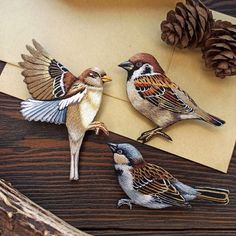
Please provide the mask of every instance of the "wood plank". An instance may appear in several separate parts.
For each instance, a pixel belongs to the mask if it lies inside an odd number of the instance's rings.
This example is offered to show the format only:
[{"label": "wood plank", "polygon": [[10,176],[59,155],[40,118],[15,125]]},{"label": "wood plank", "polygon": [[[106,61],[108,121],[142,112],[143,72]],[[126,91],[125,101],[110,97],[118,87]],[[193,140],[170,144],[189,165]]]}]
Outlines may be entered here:
[{"label": "wood plank", "polygon": [[[65,127],[37,122],[24,121],[19,111],[20,100],[0,93],[0,177],[10,182],[20,191],[41,206],[57,215],[69,223],[83,230],[90,229],[110,229],[157,230],[176,229],[180,230],[187,229],[235,229],[236,223],[236,175],[236,151],[230,166],[228,174],[224,174],[153,148],[114,134],[109,137],[97,136],[90,132],[86,136],[81,153],[80,171],[81,177],[80,181],[72,183],[68,181],[69,171],[69,146],[67,138],[67,132]],[[140,149],[147,161],[159,164],[181,180],[191,185],[206,185],[231,189],[231,202],[228,206],[215,205],[198,201],[193,204],[193,208],[189,210],[174,208],[159,210],[150,210],[135,205],[133,211],[126,208],[117,209],[116,204],[118,199],[125,196],[118,184],[113,168],[112,154],[106,144],[109,140],[116,143],[128,142]]]},{"label": "wood plank", "polygon": [[90,236],[92,235],[83,232],[68,224],[60,219],[50,212],[42,208],[33,202],[28,198],[18,191],[12,187],[13,186],[0,178],[0,232],[1,236],[41,236],[51,235],[58,236],[62,235],[69,236]]},{"label": "wood plank", "polygon": [[118,230],[100,230],[96,231],[92,230],[87,231],[91,234],[98,236],[118,236],[116,235],[123,236],[134,236],[132,235],[139,236],[186,236],[190,236],[188,235],[195,236],[220,236],[224,235],[225,236],[229,236],[236,235],[236,230],[206,230],[208,231],[202,230],[196,230],[192,229],[194,230],[181,230],[177,231],[175,230],[171,231],[169,230],[159,230],[143,231],[141,230],[137,231],[137,230],[132,231],[124,230],[126,231]]}]

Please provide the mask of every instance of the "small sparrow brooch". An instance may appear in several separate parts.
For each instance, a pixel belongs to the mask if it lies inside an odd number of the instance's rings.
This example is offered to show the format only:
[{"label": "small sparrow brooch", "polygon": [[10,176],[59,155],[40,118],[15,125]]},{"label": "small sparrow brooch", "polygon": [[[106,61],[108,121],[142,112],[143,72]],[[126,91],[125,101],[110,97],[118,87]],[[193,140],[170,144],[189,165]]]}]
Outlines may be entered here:
[{"label": "small sparrow brooch", "polygon": [[164,71],[156,60],[152,55],[145,53],[138,53],[130,58],[129,60],[118,65],[128,72],[127,85],[127,95],[133,107],[157,125],[157,127],[151,130],[142,133],[138,140],[144,143],[150,140],[155,135],[160,135],[169,140],[172,140],[170,136],[163,132],[164,129],[173,124],[179,121],[189,119],[198,119],[217,126],[221,126],[226,122],[202,110],[188,94],[166,76]]},{"label": "small sparrow brooch", "polygon": [[205,187],[191,187],[181,182],[165,170],[157,165],[145,162],[140,152],[133,146],[127,143],[118,144],[108,143],[109,146],[113,154],[115,164],[115,168],[120,186],[129,198],[127,199],[121,199],[117,202],[119,207],[125,204],[132,208],[132,204],[136,204],[145,207],[155,209],[159,209],[173,206],[189,208],[191,206],[189,202],[195,199],[200,199],[222,204],[229,204],[229,191],[224,189]]},{"label": "small sparrow brooch", "polygon": [[66,124],[68,130],[71,154],[70,180],[78,180],[79,178],[78,170],[80,149],[86,130],[95,130],[97,135],[101,129],[108,136],[108,131],[102,122],[97,121],[93,121],[99,109],[102,100],[103,90],[103,84],[111,80],[104,71],[96,67],[87,69],[78,77],[75,76],[56,60],[51,57],[39,43],[33,40],[34,47],[26,46],[31,55],[22,55],[23,62],[19,62],[19,65],[24,69],[22,74],[25,78],[24,81],[33,99],[29,99],[21,103],[21,112],[25,119],[32,121],[38,121],[59,124]]}]

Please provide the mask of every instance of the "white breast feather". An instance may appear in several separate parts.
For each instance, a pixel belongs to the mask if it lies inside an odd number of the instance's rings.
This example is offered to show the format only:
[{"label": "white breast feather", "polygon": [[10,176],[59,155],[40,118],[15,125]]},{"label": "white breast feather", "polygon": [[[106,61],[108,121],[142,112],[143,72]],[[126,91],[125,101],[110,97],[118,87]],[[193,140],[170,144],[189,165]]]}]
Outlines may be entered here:
[{"label": "white breast feather", "polygon": [[148,195],[143,195],[145,194],[140,193],[133,188],[133,177],[130,171],[130,170],[132,167],[125,165],[115,165],[115,168],[118,169],[123,170],[123,171],[122,175],[118,177],[119,182],[121,187],[131,200],[137,204],[142,205],[148,204],[151,201],[152,197]]},{"label": "white breast feather", "polygon": [[99,109],[101,103],[102,95],[102,91],[96,91],[92,90],[94,91],[88,91],[87,95],[86,96],[82,101],[80,105],[81,120],[84,127],[88,127],[90,124],[94,119]]}]

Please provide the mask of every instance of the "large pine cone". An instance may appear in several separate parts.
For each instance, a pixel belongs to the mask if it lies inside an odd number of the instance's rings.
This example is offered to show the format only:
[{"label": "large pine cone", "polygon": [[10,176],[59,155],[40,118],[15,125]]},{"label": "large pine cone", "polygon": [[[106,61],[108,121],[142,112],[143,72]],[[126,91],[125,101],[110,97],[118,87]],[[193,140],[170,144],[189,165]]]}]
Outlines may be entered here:
[{"label": "large pine cone", "polygon": [[203,58],[205,59],[206,66],[215,70],[216,76],[223,78],[226,76],[236,75],[236,25],[231,24],[230,22],[224,21],[215,21],[215,24],[209,37],[206,41],[202,49],[203,54]]},{"label": "large pine cone", "polygon": [[196,2],[192,0],[186,0],[186,5],[180,2],[176,4],[175,12],[174,10],[169,11],[167,15],[167,19],[162,22],[161,25],[162,34],[161,37],[163,41],[170,45],[176,46],[179,48],[185,48],[189,47],[194,48],[202,45],[202,44],[207,37],[214,22],[213,18],[212,13],[201,1]]}]

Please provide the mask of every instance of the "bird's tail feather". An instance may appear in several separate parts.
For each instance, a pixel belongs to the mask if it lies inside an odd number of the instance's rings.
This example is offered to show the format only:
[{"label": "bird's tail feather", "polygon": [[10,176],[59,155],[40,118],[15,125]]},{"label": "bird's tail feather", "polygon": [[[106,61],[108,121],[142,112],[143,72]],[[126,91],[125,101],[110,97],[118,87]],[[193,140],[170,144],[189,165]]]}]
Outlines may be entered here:
[{"label": "bird's tail feather", "polygon": [[200,115],[200,119],[201,119],[208,123],[212,124],[216,126],[221,126],[225,124],[225,121],[217,117],[205,112],[202,110],[198,112],[199,117]]},{"label": "bird's tail feather", "polygon": [[206,200],[217,203],[223,204],[225,205],[229,203],[229,191],[224,189],[217,188],[203,187],[196,187],[197,192],[199,193],[198,198],[201,199]]}]

